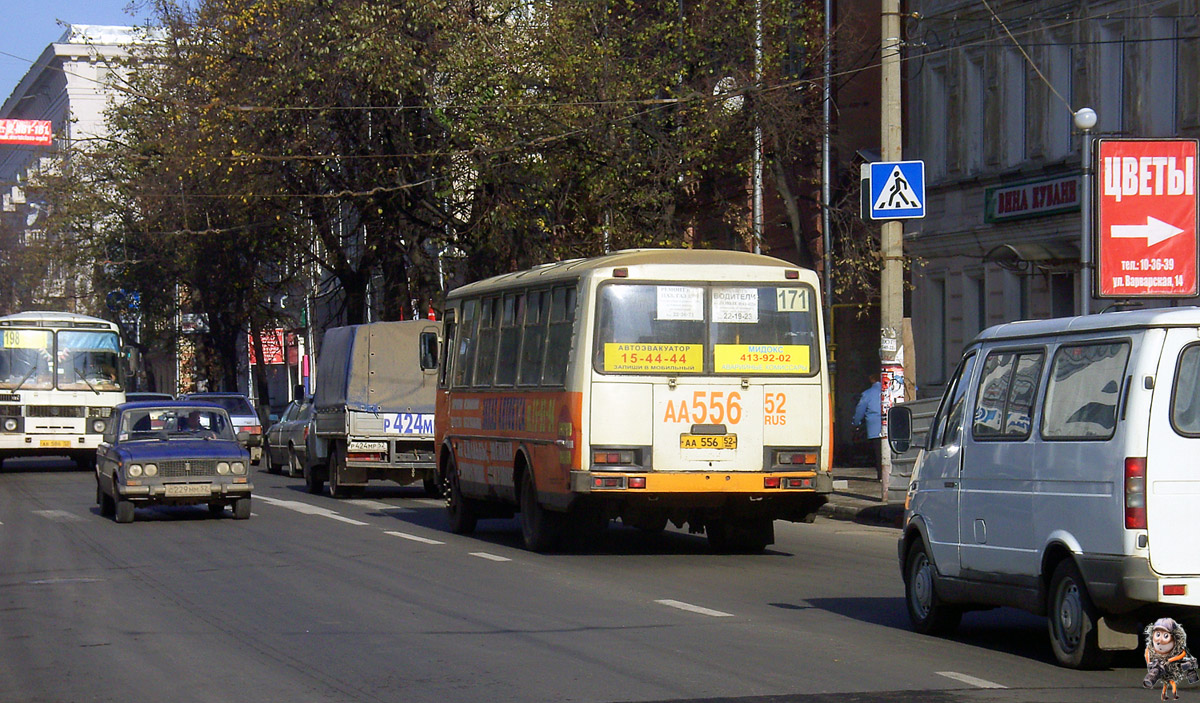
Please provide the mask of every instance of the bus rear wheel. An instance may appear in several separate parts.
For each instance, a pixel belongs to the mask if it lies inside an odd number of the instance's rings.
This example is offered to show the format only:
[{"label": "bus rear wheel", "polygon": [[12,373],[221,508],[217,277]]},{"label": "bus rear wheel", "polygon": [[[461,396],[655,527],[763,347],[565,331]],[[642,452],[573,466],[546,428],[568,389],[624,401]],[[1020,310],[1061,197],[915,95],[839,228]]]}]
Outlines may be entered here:
[{"label": "bus rear wheel", "polygon": [[523,475],[520,496],[520,505],[522,536],[527,549],[537,552],[543,552],[552,549],[558,541],[561,520],[559,515],[546,510],[538,501],[536,488],[531,470],[527,469]]}]

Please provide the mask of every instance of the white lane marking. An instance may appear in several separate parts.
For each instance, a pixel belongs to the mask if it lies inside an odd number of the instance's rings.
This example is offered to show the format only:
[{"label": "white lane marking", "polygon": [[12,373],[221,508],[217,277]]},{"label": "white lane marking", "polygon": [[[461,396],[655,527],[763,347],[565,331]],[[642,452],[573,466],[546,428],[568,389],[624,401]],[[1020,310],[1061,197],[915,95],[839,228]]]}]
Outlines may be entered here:
[{"label": "white lane marking", "polygon": [[263,496],[255,496],[256,499],[270,504],[304,514],[320,516],[350,524],[361,526],[367,525],[368,523],[344,517],[330,510],[298,501],[291,501]]},{"label": "white lane marking", "polygon": [[656,603],[686,611],[716,617],[733,617],[732,614],[702,607],[679,601],[668,599],[661,599],[653,601]]},{"label": "white lane marking", "polygon": [[990,689],[1003,689],[1007,688],[1006,686],[968,675],[956,672],[948,671],[935,672],[936,674],[979,688]]},{"label": "white lane marking", "polygon": [[499,562],[506,562],[511,561],[511,559],[504,557],[483,552],[471,552],[470,555],[489,560]]},{"label": "white lane marking", "polygon": [[407,510],[404,508],[383,502],[367,499],[352,499],[345,501],[347,503],[368,508],[379,510],[386,510],[390,509],[399,510]]},{"label": "white lane marking", "polygon": [[80,515],[64,510],[56,509],[50,510],[33,510],[34,513],[51,520],[63,522],[78,522],[84,520]]},{"label": "white lane marking", "polygon": [[442,545],[446,543],[444,542],[415,535],[394,531],[385,531],[386,534],[421,543],[433,545]]}]

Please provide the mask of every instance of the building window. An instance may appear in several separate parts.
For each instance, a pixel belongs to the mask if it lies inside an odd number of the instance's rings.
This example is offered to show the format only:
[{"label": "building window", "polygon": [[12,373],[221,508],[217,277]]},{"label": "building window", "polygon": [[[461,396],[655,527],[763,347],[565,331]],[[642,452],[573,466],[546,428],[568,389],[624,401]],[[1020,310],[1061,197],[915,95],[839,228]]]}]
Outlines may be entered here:
[{"label": "building window", "polygon": [[1028,64],[1019,51],[1012,49],[1004,52],[1003,61],[1003,102],[1004,136],[1002,157],[1004,165],[1009,167],[1018,165],[1026,159],[1026,93]]},{"label": "building window", "polygon": [[[944,277],[928,278],[926,334],[921,336],[927,340],[928,366],[931,370],[930,377],[927,382],[931,384],[942,384],[946,376],[946,281]],[[925,365],[919,364],[918,369]]]},{"label": "building window", "polygon": [[926,164],[931,179],[943,178],[947,172],[947,130],[948,126],[946,112],[947,91],[946,82],[946,70],[944,65],[932,65],[927,73],[926,84],[926,98],[923,102],[926,112],[924,129],[920,130],[923,137]]},{"label": "building window", "polygon": [[977,54],[967,56],[964,67],[963,136],[964,151],[961,161],[962,169],[968,173],[976,173],[982,168],[986,151],[985,138],[985,89],[983,57]]},{"label": "building window", "polygon": [[1013,272],[1006,272],[1004,280],[1005,321],[1021,320],[1030,318],[1030,282],[1028,276]]},{"label": "building window", "polygon": [[1052,317],[1067,317],[1075,315],[1075,294],[1076,288],[1074,275],[1069,274],[1050,274],[1050,293],[1051,313]]},{"label": "building window", "polygon": [[1124,74],[1126,58],[1126,48],[1123,26],[1118,23],[1099,27],[1099,39],[1096,82],[1098,93],[1098,103],[1095,108],[1097,112],[1099,132],[1107,134],[1120,134],[1124,128]]},{"label": "building window", "polygon": [[1073,96],[1072,92],[1073,59],[1071,47],[1065,43],[1053,43],[1046,47],[1045,55],[1047,60],[1045,64],[1044,71],[1053,89],[1047,88],[1048,94],[1046,104],[1045,131],[1046,157],[1051,161],[1068,155],[1071,150],[1072,112]]},{"label": "building window", "polygon": [[987,326],[986,285],[985,273],[982,271],[968,273],[964,278],[963,305],[963,328],[964,343],[970,340]]},{"label": "building window", "polygon": [[1158,137],[1174,136],[1176,131],[1176,106],[1178,55],[1177,22],[1172,18],[1152,18],[1150,22],[1150,40],[1147,44],[1149,75],[1147,94],[1148,113],[1144,117],[1147,136]]}]

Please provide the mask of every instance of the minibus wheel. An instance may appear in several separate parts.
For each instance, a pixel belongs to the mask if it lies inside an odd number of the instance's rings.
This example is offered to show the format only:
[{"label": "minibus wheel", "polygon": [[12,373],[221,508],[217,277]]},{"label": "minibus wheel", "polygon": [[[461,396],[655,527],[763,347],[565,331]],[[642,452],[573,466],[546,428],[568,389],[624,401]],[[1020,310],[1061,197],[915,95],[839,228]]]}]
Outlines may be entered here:
[{"label": "minibus wheel", "polygon": [[538,501],[531,468],[527,468],[523,475],[519,500],[520,517],[523,540],[527,549],[537,552],[549,551],[557,544],[560,531],[560,515],[548,512]]},{"label": "minibus wheel", "polygon": [[960,623],[962,610],[942,603],[936,591],[935,581],[936,567],[929,558],[923,541],[918,539],[909,550],[904,573],[905,595],[906,606],[915,631],[922,634],[938,635],[951,633]]},{"label": "minibus wheel", "polygon": [[1089,596],[1085,582],[1073,561],[1067,558],[1057,565],[1051,578],[1047,606],[1048,628],[1053,650],[1057,660],[1062,666],[1078,669],[1092,669],[1106,667],[1111,660],[1111,653],[1099,648],[1097,626],[1099,615]]}]

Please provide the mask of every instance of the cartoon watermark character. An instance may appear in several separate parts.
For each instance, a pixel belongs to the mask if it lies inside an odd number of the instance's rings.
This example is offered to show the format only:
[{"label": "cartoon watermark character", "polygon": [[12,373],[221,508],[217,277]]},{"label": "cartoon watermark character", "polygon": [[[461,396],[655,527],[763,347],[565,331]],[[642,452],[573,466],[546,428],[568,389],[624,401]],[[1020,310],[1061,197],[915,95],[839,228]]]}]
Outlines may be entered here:
[{"label": "cartoon watermark character", "polygon": [[1169,684],[1174,700],[1179,698],[1177,687],[1178,683],[1194,684],[1200,680],[1196,659],[1186,652],[1186,634],[1182,626],[1170,618],[1159,618],[1145,629],[1146,645],[1144,655],[1147,667],[1147,673],[1142,686],[1149,688],[1161,683],[1161,700],[1168,700],[1167,689]]}]

